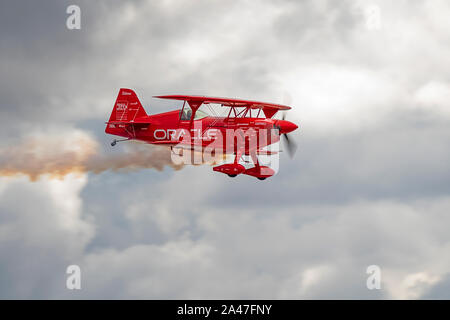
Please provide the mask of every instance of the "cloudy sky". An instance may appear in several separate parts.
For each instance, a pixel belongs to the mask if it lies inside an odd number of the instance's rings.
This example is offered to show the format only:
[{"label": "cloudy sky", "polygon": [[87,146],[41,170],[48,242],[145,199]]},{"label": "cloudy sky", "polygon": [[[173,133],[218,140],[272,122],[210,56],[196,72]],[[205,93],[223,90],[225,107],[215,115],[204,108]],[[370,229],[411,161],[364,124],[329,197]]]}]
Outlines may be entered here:
[{"label": "cloudy sky", "polygon": [[[450,298],[450,23],[450,4],[447,0],[355,1],[210,1],[47,1],[4,1],[0,2],[0,165],[19,146],[29,151],[31,138],[39,148],[57,140],[68,148],[76,148],[79,136],[96,142],[97,149],[112,156],[127,148],[122,144],[111,150],[103,128],[120,87],[134,88],[149,115],[176,107],[173,103],[155,100],[152,95],[176,93],[234,97],[293,104],[287,118],[301,126],[293,135],[299,146],[294,160],[282,153],[279,174],[263,182],[247,176],[230,179],[206,166],[175,169],[70,174],[61,179],[45,175],[35,182],[22,175],[0,177],[0,298],[76,299],[81,298],[159,298],[390,299]],[[82,272],[82,290],[66,289],[66,266],[78,264]],[[72,3],[81,7],[81,30],[66,29],[66,7]],[[366,268],[372,264],[381,268],[381,290],[366,289]],[[43,159],[49,161],[58,154],[58,147],[51,147]],[[24,153],[22,161],[34,163],[31,151]]]}]

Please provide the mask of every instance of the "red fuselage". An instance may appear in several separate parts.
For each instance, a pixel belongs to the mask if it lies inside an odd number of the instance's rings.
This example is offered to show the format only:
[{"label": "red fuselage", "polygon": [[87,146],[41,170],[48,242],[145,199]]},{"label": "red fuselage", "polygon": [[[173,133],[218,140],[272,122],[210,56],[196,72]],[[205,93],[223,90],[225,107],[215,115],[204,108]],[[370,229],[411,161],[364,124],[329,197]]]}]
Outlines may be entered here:
[{"label": "red fuselage", "polygon": [[[206,154],[206,150],[211,154],[232,154],[236,155],[234,163],[214,167],[214,171],[225,173],[232,177],[242,173],[264,179],[273,175],[274,171],[268,167],[259,164],[257,155],[272,155],[278,152],[262,149],[279,141],[280,135],[284,135],[289,140],[286,134],[298,128],[294,123],[284,120],[278,120],[271,118],[280,110],[290,110],[289,106],[245,100],[213,97],[176,95],[164,96],[158,96],[158,98],[184,101],[182,109],[148,116],[135,93],[132,89],[121,88],[119,93],[105,131],[106,133],[123,137],[127,140],[138,140],[151,144],[168,146],[172,148],[177,148],[202,151]],[[213,103],[229,108],[228,117],[212,117],[198,109],[203,105],[207,105]],[[255,167],[247,169],[238,162],[243,155],[251,155]],[[115,145],[118,140],[114,140],[111,145]]]}]

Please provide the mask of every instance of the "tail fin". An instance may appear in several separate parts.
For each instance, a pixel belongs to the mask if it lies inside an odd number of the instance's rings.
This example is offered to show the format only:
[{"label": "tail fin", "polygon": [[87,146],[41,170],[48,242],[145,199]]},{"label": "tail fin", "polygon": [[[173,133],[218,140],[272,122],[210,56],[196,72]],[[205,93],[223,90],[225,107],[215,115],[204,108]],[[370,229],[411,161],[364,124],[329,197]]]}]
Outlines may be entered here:
[{"label": "tail fin", "polygon": [[120,90],[110,117],[109,122],[133,122],[136,118],[143,117],[147,116],[147,115],[138,98],[135,92],[131,89],[121,88]]}]

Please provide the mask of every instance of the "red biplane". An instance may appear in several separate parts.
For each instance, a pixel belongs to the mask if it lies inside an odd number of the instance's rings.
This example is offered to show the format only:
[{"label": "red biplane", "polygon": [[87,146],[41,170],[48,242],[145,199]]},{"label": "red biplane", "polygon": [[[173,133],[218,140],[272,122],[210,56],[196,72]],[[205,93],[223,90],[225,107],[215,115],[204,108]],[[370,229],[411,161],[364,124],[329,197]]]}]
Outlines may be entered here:
[{"label": "red biplane", "polygon": [[[132,140],[139,140],[150,144],[163,145],[176,149],[189,150],[204,150],[208,149],[214,153],[230,154],[235,155],[234,162],[220,165],[213,168],[214,171],[221,172],[233,177],[243,173],[263,180],[275,173],[272,168],[259,164],[258,155],[272,155],[277,152],[264,149],[279,141],[282,134],[285,138],[288,152],[291,156],[295,151],[295,145],[287,134],[297,129],[297,125],[284,119],[279,120],[272,117],[279,111],[292,109],[288,106],[247,100],[187,95],[173,95],[155,96],[156,98],[178,100],[184,101],[181,109],[148,116],[133,90],[122,88],[119,93],[105,131],[106,133],[123,137],[121,140],[113,140],[112,147],[119,141]],[[252,168],[246,168],[239,162],[243,156],[250,156],[254,165]],[[227,113],[220,116],[215,113],[211,105],[218,105],[228,108]]]}]

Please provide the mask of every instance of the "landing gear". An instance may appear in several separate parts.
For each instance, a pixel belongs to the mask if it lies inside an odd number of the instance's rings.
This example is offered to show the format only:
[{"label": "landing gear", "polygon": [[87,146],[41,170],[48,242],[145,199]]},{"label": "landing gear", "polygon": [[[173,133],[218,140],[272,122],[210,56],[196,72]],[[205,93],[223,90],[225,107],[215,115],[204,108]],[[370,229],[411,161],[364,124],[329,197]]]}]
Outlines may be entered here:
[{"label": "landing gear", "polygon": [[220,172],[228,175],[229,177],[234,178],[240,174],[244,174],[252,176],[260,180],[264,180],[274,175],[275,174],[274,170],[269,167],[260,165],[257,157],[256,152],[251,153],[252,160],[255,165],[254,167],[246,169],[243,165],[239,164],[239,160],[241,159],[243,152],[238,149],[235,159],[233,163],[224,164],[213,168],[214,171]]}]

